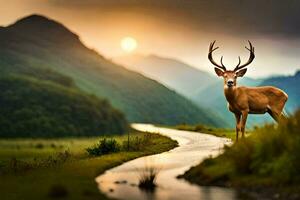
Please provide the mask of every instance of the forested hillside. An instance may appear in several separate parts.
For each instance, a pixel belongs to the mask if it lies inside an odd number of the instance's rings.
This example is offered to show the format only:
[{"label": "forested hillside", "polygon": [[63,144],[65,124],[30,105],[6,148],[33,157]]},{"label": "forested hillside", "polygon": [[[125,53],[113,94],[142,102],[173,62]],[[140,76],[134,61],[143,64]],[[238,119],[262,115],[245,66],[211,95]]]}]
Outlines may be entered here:
[{"label": "forested hillside", "polygon": [[13,74],[1,74],[0,79],[0,105],[0,137],[52,137],[75,136],[92,136],[108,134],[122,134],[128,130],[128,124],[123,114],[119,111],[111,107],[108,101],[97,98],[97,97],[85,94],[74,86],[72,81],[68,78],[55,73],[48,70],[47,72],[39,71],[39,77],[35,77],[31,75],[21,75],[17,73]]}]

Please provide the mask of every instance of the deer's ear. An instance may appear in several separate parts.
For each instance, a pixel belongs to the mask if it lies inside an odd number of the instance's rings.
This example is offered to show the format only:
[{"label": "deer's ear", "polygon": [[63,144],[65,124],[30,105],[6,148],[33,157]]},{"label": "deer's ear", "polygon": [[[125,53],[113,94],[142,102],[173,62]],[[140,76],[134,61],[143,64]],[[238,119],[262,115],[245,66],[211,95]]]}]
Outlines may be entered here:
[{"label": "deer's ear", "polygon": [[243,69],[239,71],[236,73],[237,77],[243,77],[247,71],[247,68]]},{"label": "deer's ear", "polygon": [[214,68],[217,75],[219,76],[223,76],[224,74],[224,73],[221,69],[214,67],[216,68]]}]

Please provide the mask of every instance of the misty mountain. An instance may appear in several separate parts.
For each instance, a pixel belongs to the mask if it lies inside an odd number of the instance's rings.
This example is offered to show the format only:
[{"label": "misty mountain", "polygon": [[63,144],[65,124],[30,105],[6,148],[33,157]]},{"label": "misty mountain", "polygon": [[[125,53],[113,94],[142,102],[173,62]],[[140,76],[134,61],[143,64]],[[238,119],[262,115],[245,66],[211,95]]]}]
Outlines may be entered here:
[{"label": "misty mountain", "polygon": [[261,84],[262,85],[271,85],[279,88],[283,90],[288,94],[289,98],[286,105],[286,110],[290,113],[294,112],[296,109],[300,107],[300,92],[299,88],[300,82],[300,71],[298,71],[292,76],[280,76],[268,78],[264,80]]},{"label": "misty mountain", "polygon": [[140,74],[126,69],[109,61],[94,51],[84,46],[77,35],[73,33],[61,24],[57,22],[38,15],[33,15],[22,19],[11,25],[0,29],[0,69],[2,75],[17,73],[32,73],[39,77],[39,72],[32,69],[37,69],[44,70],[48,69],[69,77],[74,80],[75,85],[81,90],[99,97],[108,99],[113,106],[123,111],[130,122],[137,122],[167,124],[188,123],[201,123],[213,125],[221,125],[221,122],[202,109],[197,107],[191,102],[182,96],[151,79],[147,78]]},{"label": "misty mountain", "polygon": [[208,73],[195,68],[178,60],[169,58],[160,57],[155,55],[151,55],[145,56],[135,54],[137,55],[133,55],[118,57],[113,60],[123,65],[127,68],[141,73],[148,77],[152,78],[182,94],[188,97],[194,96],[196,92],[203,89],[215,81],[217,79]]}]

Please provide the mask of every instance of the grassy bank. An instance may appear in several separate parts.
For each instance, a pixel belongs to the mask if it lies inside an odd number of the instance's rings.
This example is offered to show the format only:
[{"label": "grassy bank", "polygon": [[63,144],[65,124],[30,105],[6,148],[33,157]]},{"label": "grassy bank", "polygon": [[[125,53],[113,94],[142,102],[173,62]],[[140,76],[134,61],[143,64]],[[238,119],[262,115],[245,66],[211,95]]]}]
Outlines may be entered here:
[{"label": "grassy bank", "polygon": [[[104,195],[100,194],[95,183],[94,178],[108,169],[124,162],[141,156],[163,152],[171,149],[178,145],[176,142],[166,137],[159,135],[136,132],[131,134],[130,145],[136,145],[136,141],[143,141],[147,137],[147,145],[140,145],[140,149],[132,149],[130,150],[122,149],[118,152],[97,157],[89,156],[85,148],[92,147],[103,138],[98,137],[90,138],[76,138],[54,139],[45,140],[43,139],[18,139],[0,140],[0,187],[1,199],[5,200],[22,199],[49,199],[59,197],[63,197],[63,199],[105,199]],[[113,136],[119,144],[126,143],[127,136]]]},{"label": "grassy bank", "polygon": [[299,171],[300,167],[300,110],[295,115],[277,125],[267,125],[254,131],[248,138],[242,140],[230,147],[226,148],[223,154],[215,158],[209,158],[205,160],[200,164],[187,171],[182,177],[194,183],[202,185],[210,185],[233,186],[241,188],[262,189],[265,191],[269,188],[272,193],[277,193],[285,198],[294,199],[300,198],[299,192],[300,190],[300,175]]},{"label": "grassy bank", "polygon": [[[182,124],[174,127],[173,128],[180,130],[192,131],[197,132],[209,134],[214,135],[220,137],[224,137],[229,138],[233,140],[235,140],[236,136],[236,134],[235,130],[231,129],[218,128],[208,127],[200,124],[198,125],[190,125]],[[246,131],[246,136],[251,132]],[[241,133],[240,134],[241,136]]]}]

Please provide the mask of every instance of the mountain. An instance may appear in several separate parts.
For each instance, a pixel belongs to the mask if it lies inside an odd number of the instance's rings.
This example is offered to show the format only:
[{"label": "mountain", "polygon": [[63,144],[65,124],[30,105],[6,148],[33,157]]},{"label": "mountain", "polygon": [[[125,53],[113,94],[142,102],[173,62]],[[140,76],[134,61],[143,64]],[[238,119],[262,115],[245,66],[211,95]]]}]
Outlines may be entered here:
[{"label": "mountain", "polygon": [[[157,123],[157,124],[202,123],[212,125],[220,125],[223,123],[217,120],[208,113],[180,95],[155,81],[135,72],[131,71],[111,62],[96,52],[84,46],[77,35],[73,33],[61,24],[42,16],[36,15],[32,15],[18,21],[11,25],[0,29],[0,72],[8,74],[16,72],[31,73],[33,68],[41,69],[45,70],[50,69],[56,72],[69,77],[74,80],[75,85],[80,89],[91,94],[108,99],[113,106],[123,111],[130,122]],[[34,72],[38,76],[38,72]]]},{"label": "mountain", "polygon": [[13,137],[52,137],[77,136],[93,136],[107,134],[119,134],[124,133],[128,130],[129,126],[127,121],[122,113],[116,110],[106,101],[84,93],[77,88],[70,79],[48,70],[37,70],[32,69],[32,71],[38,72],[39,76],[33,76],[33,74],[14,73],[6,74],[1,73],[0,80],[0,101],[1,105],[0,110],[0,137],[10,138]]},{"label": "mountain", "polygon": [[288,112],[291,113],[298,109],[300,106],[300,92],[299,88],[300,82],[300,70],[299,70],[292,76],[283,76],[271,77],[264,80],[261,84],[262,85],[271,85],[279,88],[283,90],[288,94],[289,98],[285,107]]},{"label": "mountain", "polygon": [[[227,102],[224,95],[223,84],[223,79],[220,78],[220,79],[203,89],[197,92],[191,99],[198,105],[204,106],[211,109],[214,112],[220,116],[227,123],[223,124],[228,127],[234,127],[235,123],[235,118],[233,114],[228,110],[227,106]],[[271,117],[264,115],[249,115],[247,122],[247,126],[251,126],[271,121]],[[262,80],[260,79],[254,79],[245,77],[238,80],[238,85],[251,86],[257,86],[261,84]]]},{"label": "mountain", "polygon": [[195,92],[204,88],[215,81],[217,79],[208,73],[195,68],[187,64],[182,62],[175,59],[161,57],[154,55],[150,55],[146,56],[135,54],[137,55],[133,55],[118,57],[113,59],[114,61],[123,65],[127,68],[141,73],[148,77],[152,78],[182,94],[187,97],[195,96]]}]

